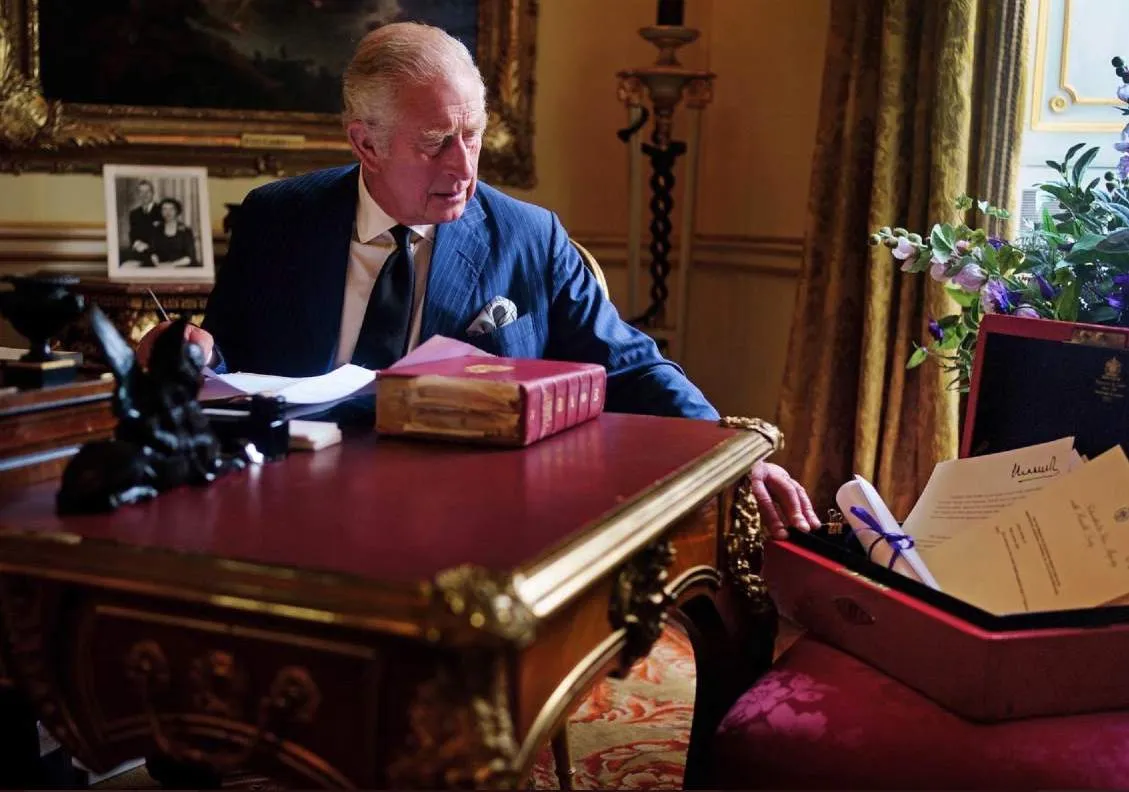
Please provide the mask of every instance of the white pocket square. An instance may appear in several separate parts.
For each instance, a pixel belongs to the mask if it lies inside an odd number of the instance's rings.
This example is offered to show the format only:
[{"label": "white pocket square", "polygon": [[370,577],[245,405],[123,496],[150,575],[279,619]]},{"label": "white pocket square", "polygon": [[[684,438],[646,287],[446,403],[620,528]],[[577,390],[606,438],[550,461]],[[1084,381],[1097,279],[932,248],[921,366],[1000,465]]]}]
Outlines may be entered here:
[{"label": "white pocket square", "polygon": [[467,328],[466,332],[468,336],[474,336],[488,334],[511,323],[517,319],[517,309],[515,304],[510,300],[500,295],[490,300],[476,318]]}]

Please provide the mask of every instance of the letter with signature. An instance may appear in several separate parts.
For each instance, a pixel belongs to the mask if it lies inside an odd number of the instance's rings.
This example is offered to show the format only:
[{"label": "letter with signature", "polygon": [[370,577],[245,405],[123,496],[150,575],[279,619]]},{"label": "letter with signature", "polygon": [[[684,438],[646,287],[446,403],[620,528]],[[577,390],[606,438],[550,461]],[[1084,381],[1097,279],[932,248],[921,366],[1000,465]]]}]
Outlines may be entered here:
[{"label": "letter with signature", "polygon": [[947,461],[937,465],[918,501],[904,522],[904,530],[915,538],[916,546],[925,562],[929,563],[930,553],[967,528],[1037,491],[1078,464],[1072,436],[1059,440],[994,454]]},{"label": "letter with signature", "polygon": [[[1067,474],[1052,478],[1045,487],[970,527],[929,552],[926,563],[946,592],[996,614],[1058,610],[1100,606],[1129,595],[1129,460],[1119,445]],[[1022,465],[1021,473],[1042,476],[1032,466]]]}]

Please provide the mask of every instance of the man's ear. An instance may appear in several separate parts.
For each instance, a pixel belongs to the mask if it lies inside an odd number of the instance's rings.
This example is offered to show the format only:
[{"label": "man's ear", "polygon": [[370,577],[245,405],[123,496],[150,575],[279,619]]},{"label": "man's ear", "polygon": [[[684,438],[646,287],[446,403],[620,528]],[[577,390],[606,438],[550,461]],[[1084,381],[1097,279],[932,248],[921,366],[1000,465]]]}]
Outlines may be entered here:
[{"label": "man's ear", "polygon": [[361,164],[369,170],[374,172],[378,171],[382,160],[377,151],[372,141],[369,129],[362,121],[352,120],[346,127],[347,136],[354,154]]}]

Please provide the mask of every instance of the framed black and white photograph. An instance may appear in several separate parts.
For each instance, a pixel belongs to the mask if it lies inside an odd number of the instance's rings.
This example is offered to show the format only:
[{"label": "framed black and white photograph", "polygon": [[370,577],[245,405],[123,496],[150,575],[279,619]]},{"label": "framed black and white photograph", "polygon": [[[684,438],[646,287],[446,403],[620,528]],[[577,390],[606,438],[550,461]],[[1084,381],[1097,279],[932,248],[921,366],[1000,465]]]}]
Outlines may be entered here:
[{"label": "framed black and white photograph", "polygon": [[116,280],[214,280],[214,261],[207,184],[207,169],[202,167],[162,167],[107,164],[103,167],[106,213],[109,278]]}]

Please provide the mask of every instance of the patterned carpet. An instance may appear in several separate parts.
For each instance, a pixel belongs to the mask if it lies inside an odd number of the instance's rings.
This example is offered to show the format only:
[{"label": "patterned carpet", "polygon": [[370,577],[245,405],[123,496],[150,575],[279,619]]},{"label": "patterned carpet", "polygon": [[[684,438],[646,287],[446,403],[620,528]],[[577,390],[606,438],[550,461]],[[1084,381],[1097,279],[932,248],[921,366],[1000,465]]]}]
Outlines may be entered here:
[{"label": "patterned carpet", "polygon": [[[682,785],[692,717],[696,676],[691,645],[687,636],[668,626],[648,657],[638,662],[624,680],[607,679],[600,683],[585,700],[569,721],[569,739],[575,773],[573,783],[575,789],[679,789]],[[546,746],[534,768],[530,784],[537,789],[554,789],[558,787],[552,755]]]}]

